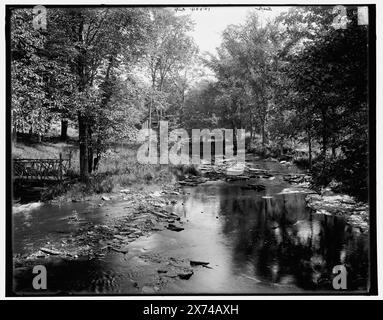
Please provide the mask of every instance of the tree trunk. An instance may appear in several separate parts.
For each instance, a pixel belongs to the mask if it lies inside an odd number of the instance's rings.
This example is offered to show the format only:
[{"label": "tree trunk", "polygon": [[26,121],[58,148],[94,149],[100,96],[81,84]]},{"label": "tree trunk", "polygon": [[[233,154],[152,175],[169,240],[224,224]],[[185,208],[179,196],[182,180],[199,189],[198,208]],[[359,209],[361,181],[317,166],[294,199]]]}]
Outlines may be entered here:
[{"label": "tree trunk", "polygon": [[86,117],[82,115],[78,115],[79,127],[79,141],[80,147],[79,145],[80,155],[80,178],[82,182],[87,182],[89,178],[89,172],[88,167],[89,163],[88,158],[88,125],[86,119]]},{"label": "tree trunk", "polygon": [[91,174],[93,170],[93,147],[90,145],[88,145],[88,170],[89,174]]},{"label": "tree trunk", "polygon": [[248,147],[250,151],[252,148],[252,143],[254,138],[254,134],[253,127],[251,124],[250,131],[250,137],[249,145]]},{"label": "tree trunk", "polygon": [[101,141],[100,137],[97,138],[96,151],[96,157],[94,159],[93,167],[93,171],[97,171],[99,167],[99,164],[101,156]]},{"label": "tree trunk", "polygon": [[326,110],[323,110],[322,113],[322,154],[324,161],[326,158],[327,148],[328,140],[327,123]]},{"label": "tree trunk", "polygon": [[12,130],[12,140],[13,142],[17,142],[17,129],[15,125]]},{"label": "tree trunk", "polygon": [[90,175],[92,173],[93,165],[93,154],[92,137],[92,130],[89,124],[88,124],[87,128],[88,132],[88,171]]},{"label": "tree trunk", "polygon": [[308,136],[308,140],[309,156],[309,168],[311,171],[312,167],[312,148],[311,133],[309,129],[307,131]]},{"label": "tree trunk", "polygon": [[30,124],[29,135],[31,139],[33,135],[33,123]]},{"label": "tree trunk", "polygon": [[283,141],[280,141],[279,145],[280,151],[280,156],[283,156],[284,152],[283,145]]},{"label": "tree trunk", "polygon": [[60,140],[62,141],[66,141],[68,137],[67,137],[68,121],[69,120],[63,119],[61,121],[61,133]]},{"label": "tree trunk", "polygon": [[262,141],[262,146],[266,146],[265,145],[267,142],[267,140],[265,128],[265,123],[262,119],[261,129]]},{"label": "tree trunk", "polygon": [[[88,154],[88,145],[89,141],[88,136],[88,121],[87,116],[78,112],[79,132],[79,146],[80,168],[80,178],[82,182],[88,182],[89,178],[89,172],[88,165],[89,167]],[[82,49],[81,48],[77,57],[77,71],[79,78],[79,87],[77,91],[82,92],[85,90],[88,80],[86,69],[86,49]],[[79,14],[79,26],[77,35],[79,43],[82,44],[83,42],[84,18],[80,12]]]}]

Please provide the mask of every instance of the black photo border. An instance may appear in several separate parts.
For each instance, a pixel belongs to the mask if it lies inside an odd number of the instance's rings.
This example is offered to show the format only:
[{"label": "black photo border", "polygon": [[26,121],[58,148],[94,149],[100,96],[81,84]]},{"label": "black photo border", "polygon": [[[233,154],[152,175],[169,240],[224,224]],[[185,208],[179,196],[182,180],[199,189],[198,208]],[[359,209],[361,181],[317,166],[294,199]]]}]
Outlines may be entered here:
[{"label": "black photo border", "polygon": [[[236,294],[232,293],[216,294],[203,293],[199,294],[129,294],[74,294],[69,296],[78,298],[85,297],[116,297],[120,296],[127,297],[154,297],[167,296],[171,297],[180,296],[195,296],[197,300],[199,296],[218,296],[222,297],[229,296],[318,296],[369,296],[378,294],[377,254],[376,197],[376,86],[376,4],[351,4],[341,3],[347,7],[354,7],[359,6],[368,7],[369,21],[369,55],[368,59],[369,73],[368,103],[369,115],[369,204],[369,230],[369,264],[370,268],[369,277],[370,283],[366,293],[356,293],[344,291],[324,292],[285,293],[261,294],[254,293]],[[42,294],[16,294],[13,290],[13,270],[12,237],[13,230],[12,221],[12,152],[11,129],[11,77],[10,18],[12,9],[21,8],[31,8],[35,5],[10,5],[5,5],[6,17],[5,21],[6,49],[6,163],[6,255],[5,297],[38,297],[42,298],[59,297],[66,297],[66,295]],[[43,5],[48,8],[81,8],[124,7],[196,7],[251,7],[264,6],[268,7],[293,6],[301,7],[310,6],[336,6],[328,4],[268,4],[264,3],[244,4],[156,4],[117,5],[111,4],[92,5]]]}]

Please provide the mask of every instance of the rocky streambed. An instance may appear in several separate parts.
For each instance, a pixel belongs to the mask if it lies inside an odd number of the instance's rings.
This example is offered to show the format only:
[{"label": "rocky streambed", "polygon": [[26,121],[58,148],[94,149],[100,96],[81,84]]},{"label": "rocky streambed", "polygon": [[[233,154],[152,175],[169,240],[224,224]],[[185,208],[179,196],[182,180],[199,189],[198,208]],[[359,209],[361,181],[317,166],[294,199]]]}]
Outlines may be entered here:
[{"label": "rocky streambed", "polygon": [[[116,193],[91,197],[88,201],[79,201],[62,204],[31,205],[14,210],[14,286],[16,294],[33,294],[31,268],[37,264],[46,264],[51,286],[47,294],[106,293],[215,293],[294,292],[304,290],[330,290],[332,265],[346,262],[355,278],[350,288],[361,290],[367,287],[368,275],[368,237],[368,207],[346,196],[319,194],[310,189],[311,177],[287,163],[250,159],[239,176],[228,174],[229,162],[213,165],[201,165],[197,176],[185,174],[180,181],[170,185],[123,189]],[[355,264],[358,259],[364,263]]]}]

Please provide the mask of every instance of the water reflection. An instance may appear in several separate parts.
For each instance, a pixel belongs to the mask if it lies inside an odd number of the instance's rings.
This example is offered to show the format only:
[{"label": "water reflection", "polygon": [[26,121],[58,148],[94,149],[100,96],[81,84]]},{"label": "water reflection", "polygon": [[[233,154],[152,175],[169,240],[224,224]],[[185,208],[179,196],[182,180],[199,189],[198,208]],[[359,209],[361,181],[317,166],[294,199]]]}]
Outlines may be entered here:
[{"label": "water reflection", "polygon": [[230,239],[231,244],[232,268],[238,273],[244,273],[271,284],[289,285],[312,290],[332,290],[332,269],[335,265],[344,264],[348,271],[348,289],[355,290],[365,290],[367,286],[368,262],[368,236],[361,234],[359,230],[347,225],[342,218],[315,214],[311,213],[305,206],[304,195],[298,194],[274,195],[270,197],[263,198],[264,194],[270,193],[269,187],[264,193],[250,192],[244,191],[241,186],[222,183],[211,186],[201,186],[192,191],[192,203],[189,207],[189,215],[193,218],[199,210],[203,210],[205,214],[213,216],[219,214],[222,218],[220,227],[225,237]]},{"label": "water reflection", "polygon": [[[139,261],[141,252],[158,254],[162,256],[209,261],[212,269],[199,268],[190,279],[172,282],[162,289],[161,293],[279,293],[309,290],[333,291],[331,270],[335,265],[344,264],[348,271],[348,289],[364,291],[368,288],[368,235],[349,225],[340,217],[313,214],[306,207],[303,194],[279,194],[288,184],[277,177],[272,180],[264,179],[258,182],[265,185],[265,190],[259,192],[242,188],[247,182],[232,182],[216,181],[185,189],[182,200],[169,209],[182,217],[185,222],[185,228],[182,232],[162,231],[135,241],[127,256],[112,251],[102,259],[48,262],[49,272],[49,293],[141,293],[140,288],[159,276],[155,267]],[[75,203],[62,206],[46,205],[28,214],[14,214],[14,253],[24,253],[28,242],[37,248],[55,237],[60,240],[60,232],[69,232],[82,225],[70,225],[65,219],[77,212],[76,217],[85,222],[102,223],[117,215],[125,215],[124,203],[117,203],[105,208],[88,203]],[[15,275],[17,292],[33,292],[31,285],[32,272],[19,269]]]}]

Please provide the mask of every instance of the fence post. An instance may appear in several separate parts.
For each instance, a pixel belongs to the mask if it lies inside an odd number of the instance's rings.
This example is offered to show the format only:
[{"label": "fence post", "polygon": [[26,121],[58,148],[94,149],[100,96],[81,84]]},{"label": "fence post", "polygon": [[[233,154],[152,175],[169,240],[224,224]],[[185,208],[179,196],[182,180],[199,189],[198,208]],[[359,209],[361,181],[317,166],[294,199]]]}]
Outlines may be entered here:
[{"label": "fence post", "polygon": [[62,154],[60,151],[59,158],[59,179],[61,182],[62,178],[62,160],[63,162],[62,158]]}]

